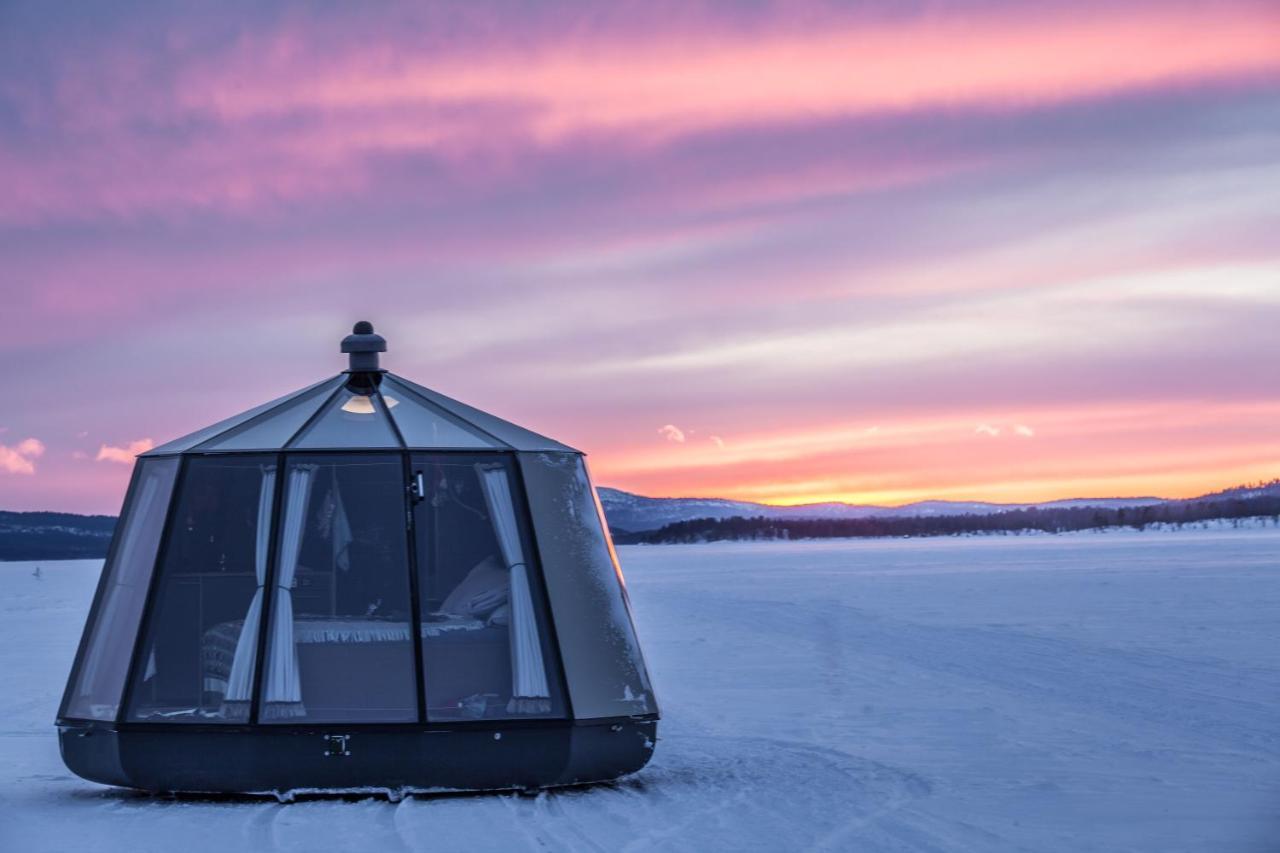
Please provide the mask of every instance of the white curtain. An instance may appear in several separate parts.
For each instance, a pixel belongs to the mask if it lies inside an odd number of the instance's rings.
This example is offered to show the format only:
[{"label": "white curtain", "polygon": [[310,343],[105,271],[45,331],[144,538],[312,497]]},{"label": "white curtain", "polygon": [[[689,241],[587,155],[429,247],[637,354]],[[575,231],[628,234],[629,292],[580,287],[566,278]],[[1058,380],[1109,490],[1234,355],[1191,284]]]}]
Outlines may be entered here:
[{"label": "white curtain", "polygon": [[507,709],[509,713],[526,714],[548,713],[550,709],[549,690],[521,542],[506,471],[500,466],[476,465],[489,513],[504,560],[510,571],[509,603],[511,612],[508,626],[512,660],[512,696]]},{"label": "white curtain", "polygon": [[345,510],[345,505],[342,499],[335,471],[333,479],[332,494],[335,505],[332,523],[331,542],[334,567],[345,572],[350,570],[350,557],[349,548],[353,541],[353,536],[348,516]]},{"label": "white curtain", "polygon": [[281,532],[275,594],[269,643],[270,651],[264,691],[264,716],[279,718],[304,715],[297,650],[294,635],[294,616],[291,590],[294,582],[306,527],[306,516],[316,465],[298,465],[290,469],[288,487]]},{"label": "white curtain", "polygon": [[[255,560],[255,571],[257,587],[245,616],[234,654],[233,660],[224,695],[224,702],[248,703],[251,698],[263,599],[271,530],[271,518],[276,476],[275,466],[263,466],[256,525]],[[232,711],[224,707],[224,713],[231,717]],[[237,716],[244,714],[242,709]]]}]

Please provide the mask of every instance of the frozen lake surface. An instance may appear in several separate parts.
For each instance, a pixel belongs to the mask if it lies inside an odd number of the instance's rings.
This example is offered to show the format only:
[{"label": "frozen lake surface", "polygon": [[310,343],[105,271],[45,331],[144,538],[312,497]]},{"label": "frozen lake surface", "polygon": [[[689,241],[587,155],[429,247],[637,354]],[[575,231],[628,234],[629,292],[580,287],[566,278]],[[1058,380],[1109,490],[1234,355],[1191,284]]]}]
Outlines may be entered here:
[{"label": "frozen lake surface", "polygon": [[0,851],[391,851],[842,850],[875,851],[1280,851],[1280,531],[1266,529],[991,538],[626,547],[620,551],[664,718],[653,763],[619,784],[525,798],[503,795],[307,801],[295,803],[158,798],[93,785],[71,775],[60,762],[52,722],[101,564],[96,561],[49,563],[0,564]]}]

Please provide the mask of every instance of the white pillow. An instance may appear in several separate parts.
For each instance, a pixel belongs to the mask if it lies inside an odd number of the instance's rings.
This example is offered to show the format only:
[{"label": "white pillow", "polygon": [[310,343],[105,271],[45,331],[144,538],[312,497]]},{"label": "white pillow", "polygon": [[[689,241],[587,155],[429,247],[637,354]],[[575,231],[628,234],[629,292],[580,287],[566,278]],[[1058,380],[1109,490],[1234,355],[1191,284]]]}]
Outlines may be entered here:
[{"label": "white pillow", "polygon": [[440,607],[442,612],[481,619],[507,602],[510,579],[509,571],[502,567],[494,557],[490,556],[478,563],[446,598]]}]

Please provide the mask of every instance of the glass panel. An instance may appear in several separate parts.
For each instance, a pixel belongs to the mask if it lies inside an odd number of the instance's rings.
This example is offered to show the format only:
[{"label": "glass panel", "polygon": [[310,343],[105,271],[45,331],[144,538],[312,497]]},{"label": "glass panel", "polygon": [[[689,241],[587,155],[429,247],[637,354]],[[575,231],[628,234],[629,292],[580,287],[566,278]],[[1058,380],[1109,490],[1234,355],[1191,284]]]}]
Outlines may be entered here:
[{"label": "glass panel", "polygon": [[276,473],[275,456],[198,458],[189,460],[171,520],[145,643],[135,667],[128,720],[208,723],[247,722],[255,666]]},{"label": "glass panel", "polygon": [[401,446],[392,429],[382,405],[367,387],[363,388],[349,383],[341,389],[315,422],[301,435],[290,444],[290,448],[397,448]]},{"label": "glass panel", "polygon": [[331,377],[312,385],[250,409],[157,447],[147,453],[152,454],[176,453],[190,449],[203,442],[247,421],[255,416],[325,385],[332,387],[334,383],[342,380]]},{"label": "glass panel", "polygon": [[137,476],[131,488],[108,563],[104,568],[103,590],[89,624],[78,669],[72,676],[65,717],[114,721],[116,717],[156,556],[160,535],[178,467],[178,458],[140,460]]},{"label": "glass panel", "polygon": [[449,415],[431,408],[410,390],[390,377],[385,377],[381,386],[381,392],[393,418],[399,428],[407,446],[423,448],[492,448],[501,446],[480,433],[468,428]]},{"label": "glass panel", "polygon": [[514,476],[509,462],[503,457],[416,456],[413,468],[415,479],[420,473],[424,496],[415,505],[415,532],[422,620],[424,681],[429,720],[503,719],[564,716],[564,705],[545,616],[545,605],[523,517],[523,503],[516,500],[511,486]]},{"label": "glass panel", "polygon": [[581,455],[557,453],[521,453],[518,457],[528,492],[529,503],[575,717],[582,719],[657,713],[657,708],[638,643],[620,569]]},{"label": "glass panel", "polygon": [[517,450],[577,452],[570,447],[448,397],[398,376],[387,376],[410,388],[431,403],[475,428]]},{"label": "glass panel", "polygon": [[260,420],[228,431],[199,446],[197,450],[272,450],[283,448],[325,401],[335,388],[342,383],[340,379],[329,382],[278,407]]},{"label": "glass panel", "polygon": [[317,456],[293,459],[286,469],[270,630],[260,718],[264,722],[414,722],[418,718],[411,625],[403,466],[400,454],[369,454],[362,456]]}]

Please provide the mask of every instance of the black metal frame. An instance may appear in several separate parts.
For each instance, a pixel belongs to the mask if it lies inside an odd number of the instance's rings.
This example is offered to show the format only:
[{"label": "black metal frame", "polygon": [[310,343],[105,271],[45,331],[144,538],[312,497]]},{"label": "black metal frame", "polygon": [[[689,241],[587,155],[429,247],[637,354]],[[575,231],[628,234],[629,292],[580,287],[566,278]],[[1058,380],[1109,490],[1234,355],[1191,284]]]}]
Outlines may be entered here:
[{"label": "black metal frame", "polygon": [[562,729],[566,727],[590,727],[636,722],[652,722],[660,720],[660,714],[654,713],[583,719],[560,717],[540,717],[450,721],[381,723],[373,722],[326,722],[262,725],[250,723],[175,723],[120,720],[116,721],[69,718],[56,720],[56,726],[125,732],[197,732],[209,734],[230,733],[242,734],[308,732],[319,731],[371,733],[388,732],[413,732],[442,733],[454,731],[477,731],[539,729]]},{"label": "black metal frame", "polygon": [[378,725],[276,730],[269,726],[239,729],[154,726],[148,729],[71,723],[58,726],[63,761],[77,774],[92,781],[147,790],[215,794],[272,794],[287,800],[300,788],[302,793],[476,791],[514,789],[525,790],[608,781],[640,769],[650,760],[657,736],[656,719],[624,718],[553,725],[439,729]]}]

